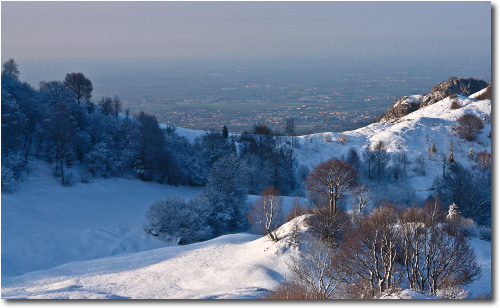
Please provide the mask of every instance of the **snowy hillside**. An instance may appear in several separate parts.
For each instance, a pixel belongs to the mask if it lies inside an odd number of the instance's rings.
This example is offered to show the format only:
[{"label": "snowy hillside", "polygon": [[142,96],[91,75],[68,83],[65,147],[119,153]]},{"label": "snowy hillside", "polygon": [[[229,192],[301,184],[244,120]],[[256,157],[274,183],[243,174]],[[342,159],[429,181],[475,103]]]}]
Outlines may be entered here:
[{"label": "snowy hillside", "polygon": [[[9,194],[2,193],[2,298],[255,298],[259,298],[290,274],[285,261],[299,252],[290,243],[291,224],[296,223],[302,226],[301,232],[305,232],[300,216],[277,231],[281,239],[276,245],[265,237],[249,233],[230,234],[204,242],[181,246],[162,242],[144,232],[145,212],[153,202],[174,195],[189,199],[200,193],[202,188],[163,185],[132,179],[116,178],[108,179],[96,178],[90,184],[79,183],[71,187],[63,187],[56,181],[48,164],[37,161],[27,182],[18,190]],[[448,98],[404,116],[395,123],[377,123],[343,134],[348,140],[342,144],[337,143],[340,133],[324,133],[300,136],[300,147],[295,150],[296,161],[310,170],[314,165],[332,158],[345,156],[351,147],[362,153],[365,146],[383,139],[391,153],[404,151],[412,162],[420,155],[426,156],[425,176],[417,174],[410,167],[407,181],[421,199],[429,196],[433,178],[441,172],[441,153],[453,143],[455,159],[466,167],[471,165],[468,159],[469,146],[477,153],[486,149],[491,153],[491,139],[487,136],[491,129],[491,101],[459,96],[461,108],[450,110],[452,100]],[[482,270],[482,277],[469,287],[472,295],[491,292],[491,243],[473,237],[472,244]],[[476,114],[486,124],[474,142],[465,141],[457,136],[452,128],[457,119],[465,113]],[[177,133],[191,141],[205,132],[178,129]],[[427,150],[434,142],[438,153],[429,159]],[[291,208],[294,198],[285,196],[285,212]],[[249,196],[249,201],[253,203],[258,196]],[[408,297],[420,297],[421,295],[405,293]]]},{"label": "snowy hillside", "polygon": [[217,298],[256,298],[261,296],[287,275],[287,266],[284,261],[291,255],[297,255],[297,249],[290,245],[290,231],[293,224],[298,223],[300,227],[303,216],[282,226],[277,232],[281,240],[275,244],[267,238],[252,234],[242,233],[223,236],[209,241],[183,246],[174,246],[142,252],[86,261],[68,263],[48,270],[33,272],[21,276],[4,278],[2,282],[2,297],[7,298],[80,298],[109,299],[130,298],[141,299],[178,298],[196,298],[200,299]]},{"label": "snowy hillside", "polygon": [[[36,162],[28,181],[18,190],[13,193],[2,193],[2,277],[23,274],[32,271],[46,269],[72,261],[87,260],[124,253],[130,253],[148,250],[171,245],[146,235],[142,227],[146,223],[145,212],[153,202],[175,195],[190,198],[199,194],[203,188],[164,185],[145,182],[135,179],[95,179],[89,184],[80,183],[72,187],[62,187],[52,175],[50,165],[42,162]],[[284,200],[284,210],[290,209],[295,198],[289,197]],[[255,202],[256,196],[249,195],[249,202]]]},{"label": "snowy hillside", "polygon": [[[448,98],[404,116],[395,123],[375,123],[353,131],[349,131],[342,133],[349,140],[342,144],[337,143],[340,133],[320,133],[311,135],[301,136],[301,148],[296,150],[297,161],[308,168],[334,157],[346,156],[350,148],[356,149],[358,153],[362,153],[367,144],[373,144],[380,140],[385,142],[390,153],[405,152],[412,162],[420,153],[427,158],[428,154],[427,149],[435,143],[438,155],[433,155],[430,160],[426,160],[426,176],[420,176],[414,173],[409,173],[409,179],[420,197],[425,199],[429,194],[428,190],[432,184],[432,179],[441,172],[442,164],[440,155],[444,150],[449,151],[451,143],[454,147],[453,151],[456,161],[467,167],[471,166],[468,156],[469,146],[476,153],[486,150],[491,151],[491,138],[487,137],[491,129],[491,100],[478,100],[471,98],[459,96],[462,108],[453,110],[449,108],[453,100]],[[472,113],[487,122],[474,142],[469,142],[457,136],[453,129],[453,125],[459,117],[467,113]]]}]

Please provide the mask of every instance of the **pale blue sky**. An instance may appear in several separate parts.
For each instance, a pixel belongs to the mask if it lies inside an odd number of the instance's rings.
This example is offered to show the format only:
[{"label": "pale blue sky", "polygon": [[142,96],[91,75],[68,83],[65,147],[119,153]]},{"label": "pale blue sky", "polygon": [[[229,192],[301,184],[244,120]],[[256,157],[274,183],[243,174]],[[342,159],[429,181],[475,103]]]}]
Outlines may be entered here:
[{"label": "pale blue sky", "polygon": [[144,59],[148,60],[210,57],[315,56],[361,56],[456,57],[476,55],[489,59],[491,47],[491,2],[267,2],[44,2],[2,2],[2,61],[9,58],[38,61],[51,60],[103,60],[112,59],[123,60]]}]

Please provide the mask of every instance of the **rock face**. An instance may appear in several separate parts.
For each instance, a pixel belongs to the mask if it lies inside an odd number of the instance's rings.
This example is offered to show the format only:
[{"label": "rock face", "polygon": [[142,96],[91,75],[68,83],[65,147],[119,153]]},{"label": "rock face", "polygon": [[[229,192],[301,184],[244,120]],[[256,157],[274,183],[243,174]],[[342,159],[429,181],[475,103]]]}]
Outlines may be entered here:
[{"label": "rock face", "polygon": [[453,94],[468,96],[481,90],[487,87],[488,83],[484,81],[471,78],[461,78],[453,77],[434,86],[429,94],[425,96],[411,96],[409,97],[405,96],[395,101],[389,110],[376,119],[375,122],[394,122],[406,115],[419,109],[433,104]]}]

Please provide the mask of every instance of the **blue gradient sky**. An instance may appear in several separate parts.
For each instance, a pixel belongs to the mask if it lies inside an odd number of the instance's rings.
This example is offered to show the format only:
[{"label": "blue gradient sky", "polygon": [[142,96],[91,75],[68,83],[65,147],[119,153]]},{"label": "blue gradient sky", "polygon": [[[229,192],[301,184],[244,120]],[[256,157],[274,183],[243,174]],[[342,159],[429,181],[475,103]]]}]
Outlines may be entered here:
[{"label": "blue gradient sky", "polygon": [[218,2],[214,3],[198,2],[152,2],[146,3],[122,2],[2,2],[2,61],[8,59],[40,61],[53,60],[144,60],[239,57],[285,57],[289,56],[314,57],[458,57],[480,56],[487,59],[491,58],[491,6],[490,2],[302,2]]}]

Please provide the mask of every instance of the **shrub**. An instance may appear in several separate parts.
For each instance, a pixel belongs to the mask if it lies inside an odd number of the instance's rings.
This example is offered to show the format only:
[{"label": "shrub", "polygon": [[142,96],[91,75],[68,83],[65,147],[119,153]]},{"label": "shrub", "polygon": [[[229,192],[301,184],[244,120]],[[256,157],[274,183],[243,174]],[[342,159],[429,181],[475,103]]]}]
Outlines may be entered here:
[{"label": "shrub", "polygon": [[281,300],[290,300],[311,299],[318,299],[317,295],[310,291],[303,285],[295,281],[285,280],[272,289],[264,299]]},{"label": "shrub", "polygon": [[483,122],[476,116],[472,114],[463,114],[457,121],[458,125],[457,127],[457,131],[460,137],[464,138],[469,141],[474,140],[479,131],[484,128]]},{"label": "shrub", "polygon": [[179,197],[176,196],[155,202],[147,211],[146,216],[148,223],[148,232],[153,235],[167,241],[172,240],[178,244],[186,244],[207,239],[212,235],[212,231],[207,223],[210,212],[207,200],[202,197],[195,198],[187,202]]},{"label": "shrub", "polygon": [[450,109],[453,110],[460,109],[462,107],[459,101],[457,100],[453,100],[450,106]]},{"label": "shrub", "polygon": [[337,143],[342,145],[347,142],[348,142],[348,138],[343,134],[339,134],[339,135],[337,139]]}]

